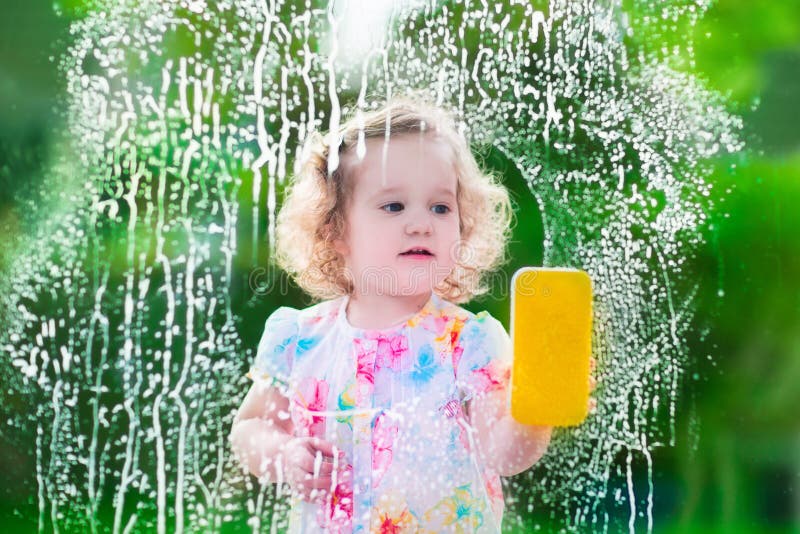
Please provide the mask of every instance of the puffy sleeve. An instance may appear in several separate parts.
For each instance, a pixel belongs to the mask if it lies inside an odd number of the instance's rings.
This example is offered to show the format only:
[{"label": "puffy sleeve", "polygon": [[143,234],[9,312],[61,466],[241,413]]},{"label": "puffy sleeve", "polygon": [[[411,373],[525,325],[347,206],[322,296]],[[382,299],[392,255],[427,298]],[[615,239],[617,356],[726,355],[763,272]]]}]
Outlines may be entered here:
[{"label": "puffy sleeve", "polygon": [[460,350],[460,356],[455,364],[456,385],[464,402],[475,396],[491,391],[508,388],[513,357],[511,340],[502,323],[485,311],[481,311],[465,321],[456,350]]},{"label": "puffy sleeve", "polygon": [[254,361],[247,375],[254,381],[269,381],[270,385],[276,385],[284,389],[289,386],[289,376],[292,369],[298,333],[297,309],[283,306],[275,310],[266,320],[263,333],[259,343]]}]

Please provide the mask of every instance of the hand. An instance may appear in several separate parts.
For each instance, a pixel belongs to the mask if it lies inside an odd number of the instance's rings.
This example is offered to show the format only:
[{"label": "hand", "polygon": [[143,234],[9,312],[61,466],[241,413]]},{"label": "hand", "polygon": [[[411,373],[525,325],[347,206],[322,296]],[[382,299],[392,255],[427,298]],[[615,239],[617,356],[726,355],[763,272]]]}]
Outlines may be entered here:
[{"label": "hand", "polygon": [[597,402],[595,398],[592,395],[596,388],[597,382],[596,378],[594,376],[596,369],[596,359],[590,356],[590,363],[589,386],[589,390],[588,411],[591,415],[596,412]]},{"label": "hand", "polygon": [[[316,437],[297,437],[288,441],[284,447],[283,453],[284,463],[284,478],[303,501],[322,503],[330,492],[332,484],[334,464],[334,458],[338,456],[337,466],[344,467],[344,452],[340,451],[331,443]],[[340,481],[347,476],[347,472],[342,472],[336,480]]]}]

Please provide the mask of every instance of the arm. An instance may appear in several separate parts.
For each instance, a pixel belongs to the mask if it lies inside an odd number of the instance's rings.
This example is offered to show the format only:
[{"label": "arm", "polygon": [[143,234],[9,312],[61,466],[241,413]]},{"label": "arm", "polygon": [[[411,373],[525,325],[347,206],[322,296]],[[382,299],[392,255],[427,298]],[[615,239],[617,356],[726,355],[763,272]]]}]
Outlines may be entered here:
[{"label": "arm", "polygon": [[[236,415],[229,438],[235,453],[244,467],[261,480],[277,483],[286,482],[302,499],[312,502],[323,502],[327,493],[333,486],[333,474],[336,464],[332,457],[338,453],[332,443],[316,437],[296,437],[289,413],[289,400],[276,388],[257,382],[251,388]],[[341,482],[350,475],[345,471],[338,474]]]},{"label": "arm", "polygon": [[229,439],[235,453],[248,472],[260,478],[266,476],[269,481],[275,482],[279,480],[276,466],[287,444],[293,437],[293,427],[289,414],[289,400],[276,388],[257,381],[250,388],[234,419]]},{"label": "arm", "polygon": [[[487,464],[502,476],[512,476],[530,468],[543,456],[549,444],[553,427],[547,426],[524,425],[516,422],[511,416],[507,404],[507,389],[503,388],[475,396],[467,402],[467,413],[470,423],[474,427],[479,448],[485,456]],[[590,368],[589,385],[590,395],[588,403],[589,413],[594,413],[597,403],[591,395],[596,387],[597,381],[593,375],[596,368],[596,359],[590,356]]]},{"label": "arm", "polygon": [[486,460],[486,465],[505,477],[520,473],[530,468],[543,456],[549,444],[552,430],[551,426],[536,426],[517,423],[511,416],[507,404],[507,389],[497,389],[471,398],[467,403],[467,412],[470,423],[475,430],[475,437],[478,447]]}]

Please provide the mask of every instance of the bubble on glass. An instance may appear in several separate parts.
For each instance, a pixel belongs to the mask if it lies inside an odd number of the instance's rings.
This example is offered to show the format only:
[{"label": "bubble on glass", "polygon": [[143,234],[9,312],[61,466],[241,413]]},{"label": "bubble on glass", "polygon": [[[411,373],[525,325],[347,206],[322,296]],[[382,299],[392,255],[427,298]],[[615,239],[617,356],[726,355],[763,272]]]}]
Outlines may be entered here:
[{"label": "bubble on glass", "polygon": [[[506,2],[217,2],[213,1],[96,2],[73,26],[59,65],[66,82],[64,141],[50,163],[32,233],[9,249],[2,284],[4,330],[0,337],[9,364],[3,372],[4,416],[21,447],[33,444],[35,518],[42,529],[135,531],[218,530],[243,514],[252,529],[284,528],[289,504],[280,487],[263,486],[242,471],[227,441],[233,413],[249,384],[244,374],[254,352],[243,345],[237,328],[243,316],[232,295],[240,264],[256,265],[265,245],[273,252],[278,196],[309,132],[337,128],[344,114],[371,109],[375,99],[418,88],[460,112],[459,128],[474,142],[492,145],[516,166],[542,211],[545,265],[579,267],[591,274],[596,295],[593,352],[598,361],[598,410],[581,427],[557,431],[547,454],[534,469],[504,482],[506,528],[653,530],[653,450],[674,444],[676,410],[689,356],[686,346],[697,287],[685,267],[701,246],[710,206],[710,157],[740,149],[740,120],[726,111],[724,100],[679,66],[681,57],[692,57],[689,43],[662,50],[648,45],[644,30],[678,34],[702,17],[706,3],[638,2],[632,7],[640,26],[617,4]],[[363,16],[370,16],[369,31],[359,34]]]}]

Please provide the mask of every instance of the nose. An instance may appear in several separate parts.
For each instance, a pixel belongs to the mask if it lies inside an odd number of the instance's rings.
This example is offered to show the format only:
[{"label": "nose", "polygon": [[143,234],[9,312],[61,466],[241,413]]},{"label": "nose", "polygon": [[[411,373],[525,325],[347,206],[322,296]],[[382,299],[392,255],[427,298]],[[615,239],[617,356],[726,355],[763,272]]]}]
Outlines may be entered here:
[{"label": "nose", "polygon": [[431,234],[433,229],[430,220],[426,217],[422,217],[416,216],[411,219],[406,225],[406,233],[411,234],[419,233],[427,235]]}]

